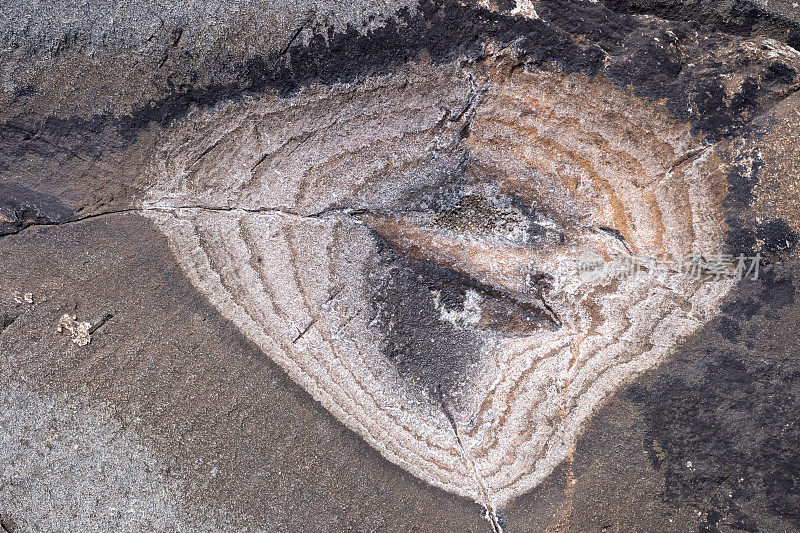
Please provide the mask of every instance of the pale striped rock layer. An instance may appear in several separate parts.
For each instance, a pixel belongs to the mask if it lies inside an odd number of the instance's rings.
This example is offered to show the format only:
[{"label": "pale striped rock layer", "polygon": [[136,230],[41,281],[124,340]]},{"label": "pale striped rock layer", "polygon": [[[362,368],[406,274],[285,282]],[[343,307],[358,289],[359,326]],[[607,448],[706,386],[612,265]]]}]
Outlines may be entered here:
[{"label": "pale striped rock layer", "polygon": [[627,259],[641,264],[719,254],[725,229],[721,202],[727,191],[719,153],[670,117],[662,105],[640,100],[597,78],[553,72],[527,73],[509,54],[495,53],[477,65],[411,66],[406,73],[370,79],[357,86],[311,87],[290,99],[267,96],[196,113],[170,128],[150,170],[152,186],[141,208],[163,230],[188,277],[216,308],[336,417],[392,461],[429,483],[486,505],[491,520],[495,509],[541,482],[571,452],[583,423],[614,390],[663,360],[677,344],[708,321],[734,282],[729,278],[585,276],[580,261],[591,253],[614,270]]}]

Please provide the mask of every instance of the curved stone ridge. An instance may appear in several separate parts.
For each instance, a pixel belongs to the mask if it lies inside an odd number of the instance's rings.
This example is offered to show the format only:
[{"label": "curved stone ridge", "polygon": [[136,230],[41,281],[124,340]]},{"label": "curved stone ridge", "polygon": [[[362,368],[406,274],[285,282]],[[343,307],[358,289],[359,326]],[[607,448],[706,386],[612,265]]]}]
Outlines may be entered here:
[{"label": "curved stone ridge", "polygon": [[[721,252],[724,223],[721,204],[726,191],[720,155],[671,118],[661,105],[639,100],[594,77],[522,70],[512,56],[490,50],[486,60],[475,65],[410,66],[407,73],[367,80],[359,86],[310,87],[291,99],[263,97],[197,113],[171,128],[152,166],[152,189],[141,207],[164,232],[188,277],[222,313],[332,413],[389,459],[429,483],[484,504],[492,517],[494,509],[540,482],[572,449],[583,421],[620,385],[659,363],[683,339],[709,320],[734,281],[729,277],[625,275],[626,265],[635,264],[652,275],[655,266],[694,256],[712,257]],[[583,262],[589,255],[604,265],[605,275],[585,274]]]}]

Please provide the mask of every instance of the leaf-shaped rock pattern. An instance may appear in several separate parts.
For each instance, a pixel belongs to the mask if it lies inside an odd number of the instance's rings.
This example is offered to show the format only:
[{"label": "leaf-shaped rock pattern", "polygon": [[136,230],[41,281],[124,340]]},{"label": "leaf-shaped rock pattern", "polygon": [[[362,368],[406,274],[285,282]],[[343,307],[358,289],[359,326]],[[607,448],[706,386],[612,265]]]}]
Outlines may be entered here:
[{"label": "leaf-shaped rock pattern", "polygon": [[498,52],[473,65],[412,66],[407,73],[369,79],[358,86],[312,87],[289,99],[264,96],[197,113],[172,127],[152,168],[152,187],[142,207],[164,232],[188,277],[227,318],[339,419],[391,460],[429,483],[483,503],[490,512],[538,483],[570,453],[583,422],[620,384],[659,363],[680,340],[708,321],[734,282],[728,277],[701,279],[677,276],[583,275],[581,259],[592,253],[612,272],[630,262],[651,268],[655,261],[720,254],[724,232],[722,201],[727,191],[720,154],[671,117],[661,104],[644,101],[587,75],[525,71],[510,56]]}]

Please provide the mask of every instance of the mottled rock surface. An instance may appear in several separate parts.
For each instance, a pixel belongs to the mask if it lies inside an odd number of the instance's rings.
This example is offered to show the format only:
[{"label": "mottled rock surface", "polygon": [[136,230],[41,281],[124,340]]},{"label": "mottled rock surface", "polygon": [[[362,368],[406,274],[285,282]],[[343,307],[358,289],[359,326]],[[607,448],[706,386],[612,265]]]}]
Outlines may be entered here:
[{"label": "mottled rock surface", "polygon": [[[800,531],[800,373],[797,302],[800,165],[800,10],[789,2],[640,0],[507,2],[436,0],[413,2],[174,3],[166,9],[144,0],[124,6],[46,2],[2,6],[0,115],[0,525],[7,531],[488,531]],[[646,269],[697,256],[702,279],[641,280],[584,278],[574,265],[588,254],[608,265],[632,260]],[[712,257],[761,257],[757,279],[713,275]]]}]

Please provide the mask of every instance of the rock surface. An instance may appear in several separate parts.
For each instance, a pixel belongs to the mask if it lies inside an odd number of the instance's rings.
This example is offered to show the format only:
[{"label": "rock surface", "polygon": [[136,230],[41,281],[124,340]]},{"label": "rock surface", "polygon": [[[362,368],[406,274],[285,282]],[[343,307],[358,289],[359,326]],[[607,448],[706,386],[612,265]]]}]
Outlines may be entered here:
[{"label": "rock surface", "polygon": [[[0,525],[7,531],[237,531],[800,531],[797,329],[797,261],[800,104],[800,24],[792,4],[562,1],[467,3],[425,0],[411,3],[176,4],[164,12],[147,1],[125,7],[5,6],[0,152],[0,324],[1,424]],[[730,276],[738,255],[761,258],[759,275]],[[579,266],[590,256],[612,270],[588,278]],[[691,256],[698,278],[680,277],[669,269]],[[631,261],[650,277],[617,276]],[[651,275],[667,264],[667,278]]]}]

